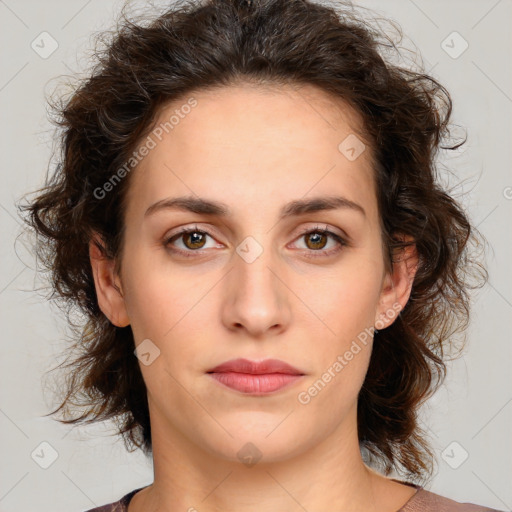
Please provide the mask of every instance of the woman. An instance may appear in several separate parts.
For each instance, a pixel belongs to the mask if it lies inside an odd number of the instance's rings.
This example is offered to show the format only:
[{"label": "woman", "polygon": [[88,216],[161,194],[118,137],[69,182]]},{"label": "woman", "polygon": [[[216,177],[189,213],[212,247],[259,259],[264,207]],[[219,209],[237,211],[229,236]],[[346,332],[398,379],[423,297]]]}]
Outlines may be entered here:
[{"label": "woman", "polygon": [[[472,504],[460,504],[425,490],[424,483],[431,477],[433,454],[417,421],[418,407],[437,390],[445,375],[444,357],[455,329],[463,332],[468,316],[470,277],[487,278],[485,269],[467,250],[479,235],[458,203],[437,184],[434,158],[446,134],[452,108],[449,92],[432,77],[387,63],[381,55],[393,43],[347,9],[323,6],[308,0],[207,0],[176,5],[147,25],[125,21],[99,57],[99,65],[61,109],[63,158],[45,190],[29,205],[29,222],[41,236],[39,246],[58,294],[88,317],[77,338],[78,357],[72,361],[66,395],[57,411],[65,413],[67,423],[115,418],[128,448],[139,447],[154,460],[154,483],[94,511],[250,511],[341,510],[386,512],[491,510]],[[74,418],[69,409],[77,403],[86,409]],[[392,469],[403,473],[404,479],[389,478]]]}]

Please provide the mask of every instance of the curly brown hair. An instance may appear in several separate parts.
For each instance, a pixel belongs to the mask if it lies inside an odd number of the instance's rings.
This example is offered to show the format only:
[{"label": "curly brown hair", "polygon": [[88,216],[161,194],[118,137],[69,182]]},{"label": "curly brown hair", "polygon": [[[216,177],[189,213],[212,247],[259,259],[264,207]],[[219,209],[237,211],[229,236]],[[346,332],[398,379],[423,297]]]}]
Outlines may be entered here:
[{"label": "curly brown hair", "polygon": [[[29,212],[25,221],[37,235],[36,251],[44,269],[51,274],[52,297],[67,308],[68,318],[77,309],[83,319],[74,326],[73,358],[67,364],[65,393],[58,408],[49,414],[63,413],[62,423],[94,422],[113,418],[130,452],[140,447],[147,456],[153,451],[146,389],[135,352],[131,327],[115,327],[98,307],[88,248],[93,233],[99,233],[105,242],[102,253],[116,261],[118,272],[122,257],[125,203],[131,175],[124,177],[104,197],[97,192],[121,168],[153,125],[161,106],[196,91],[245,83],[261,85],[311,84],[328,94],[347,101],[363,118],[364,137],[374,152],[374,167],[386,268],[391,271],[394,257],[405,246],[415,243],[420,261],[408,303],[390,327],[376,333],[369,369],[358,398],[358,430],[361,449],[366,451],[370,464],[379,465],[387,475],[394,469],[416,481],[432,474],[433,454],[417,416],[420,405],[436,391],[446,376],[446,358],[457,334],[463,334],[469,322],[470,289],[483,286],[489,277],[486,268],[468,248],[485,240],[472,224],[461,205],[439,183],[437,156],[440,149],[456,149],[466,141],[449,142],[452,101],[448,91],[422,68],[414,70],[391,63],[391,56],[400,52],[401,30],[394,24],[390,24],[400,35],[398,42],[344,4],[321,5],[310,0],[183,0],[152,19],[130,20],[123,9],[116,29],[105,33],[108,42],[95,48],[96,66],[70,97],[54,105],[61,152],[57,165],[34,200],[19,208]],[[396,232],[412,236],[412,243],[395,237]]]}]

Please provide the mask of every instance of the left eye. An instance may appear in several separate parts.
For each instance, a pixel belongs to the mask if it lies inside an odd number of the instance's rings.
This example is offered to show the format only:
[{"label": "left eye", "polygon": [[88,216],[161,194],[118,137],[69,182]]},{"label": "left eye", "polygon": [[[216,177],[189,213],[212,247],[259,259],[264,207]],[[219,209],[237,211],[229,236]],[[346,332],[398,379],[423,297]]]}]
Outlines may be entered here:
[{"label": "left eye", "polygon": [[181,249],[177,249],[178,252],[189,252],[191,251],[186,251],[187,249],[195,251],[204,248],[206,236],[211,237],[207,232],[194,228],[186,228],[174,235],[165,242],[165,246],[169,246],[176,240],[185,240],[185,250]]},{"label": "left eye", "polygon": [[[310,249],[310,251],[317,254],[308,255],[308,257],[315,257],[323,255],[328,255],[336,253],[344,246],[348,245],[347,241],[339,235],[327,229],[316,228],[312,229],[310,228],[302,232],[296,240],[306,239],[306,250]],[[178,240],[182,242],[183,248],[178,248],[172,247],[171,250],[182,254],[186,256],[194,256],[191,253],[197,252],[205,247],[207,237],[214,238],[208,232],[195,228],[186,228],[167,239],[164,243],[164,247],[170,247]],[[333,249],[324,249],[329,238],[335,241],[337,246]]]},{"label": "left eye", "polygon": [[345,245],[345,241],[338,235],[326,229],[314,229],[302,233],[298,239],[305,239],[306,249],[312,249],[316,253],[319,249],[323,251],[321,252],[329,252],[329,250],[325,251],[323,250],[329,238],[332,240],[334,240],[340,245]]}]

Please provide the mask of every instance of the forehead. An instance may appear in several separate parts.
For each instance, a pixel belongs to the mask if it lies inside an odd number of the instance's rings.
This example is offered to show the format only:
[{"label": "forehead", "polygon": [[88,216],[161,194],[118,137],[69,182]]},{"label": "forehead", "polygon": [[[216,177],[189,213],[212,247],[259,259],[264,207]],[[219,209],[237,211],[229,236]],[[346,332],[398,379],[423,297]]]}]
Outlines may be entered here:
[{"label": "forehead", "polygon": [[[164,139],[171,131],[185,143],[189,142],[196,143],[200,137],[204,144],[208,143],[226,145],[230,143],[241,151],[260,145],[269,146],[281,146],[284,152],[286,144],[308,152],[315,149],[321,150],[324,145],[336,142],[340,135],[355,134],[363,140],[361,116],[343,98],[336,98],[313,85],[259,85],[248,83],[239,85],[212,88],[195,92],[160,107],[155,124],[156,130],[165,131],[161,134]],[[197,105],[193,108],[187,107],[192,97]],[[171,118],[173,126],[168,126]],[[322,140],[324,144],[317,145]]]},{"label": "forehead", "polygon": [[[132,180],[130,204],[141,213],[141,208],[168,195],[188,194],[214,197],[228,203],[250,204],[263,206],[262,199],[282,199],[304,197],[310,190],[313,195],[329,193],[338,188],[355,201],[370,201],[373,188],[373,176],[370,147],[362,141],[360,116],[344,101],[330,96],[313,86],[271,86],[240,85],[194,92],[160,108],[150,136],[156,143],[138,165]],[[347,140],[365,148],[357,159],[346,158]]]}]

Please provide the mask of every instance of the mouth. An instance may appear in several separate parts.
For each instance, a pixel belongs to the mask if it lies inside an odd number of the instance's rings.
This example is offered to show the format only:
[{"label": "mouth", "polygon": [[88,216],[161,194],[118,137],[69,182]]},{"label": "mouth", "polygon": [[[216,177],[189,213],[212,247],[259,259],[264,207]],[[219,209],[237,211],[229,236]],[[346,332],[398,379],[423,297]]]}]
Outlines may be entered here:
[{"label": "mouth", "polygon": [[256,395],[263,395],[281,390],[289,386],[299,380],[304,376],[303,372],[285,362],[280,360],[270,359],[259,362],[242,359],[234,359],[221,364],[206,372],[220,384],[231,389],[247,394]]}]

